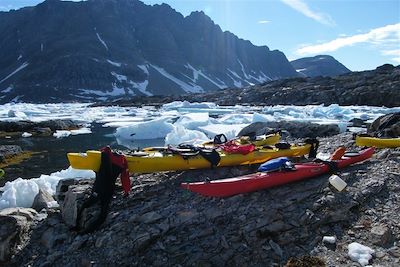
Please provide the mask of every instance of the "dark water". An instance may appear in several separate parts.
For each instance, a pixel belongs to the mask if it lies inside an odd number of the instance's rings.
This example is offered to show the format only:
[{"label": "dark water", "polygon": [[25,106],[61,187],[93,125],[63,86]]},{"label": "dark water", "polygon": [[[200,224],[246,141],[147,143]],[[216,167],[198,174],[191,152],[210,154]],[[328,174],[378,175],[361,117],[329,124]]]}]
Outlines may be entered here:
[{"label": "dark water", "polygon": [[86,134],[71,136],[65,138],[45,137],[36,137],[4,139],[0,140],[0,144],[11,144],[20,146],[25,151],[31,151],[35,154],[30,158],[18,164],[9,166],[3,169],[6,171],[5,179],[0,180],[0,186],[3,186],[6,181],[14,180],[19,177],[24,178],[34,178],[38,177],[42,174],[49,174],[53,172],[68,168],[69,164],[66,156],[68,152],[84,152],[91,149],[97,149],[109,145],[113,149],[119,149],[126,150],[128,146],[132,149],[137,148],[141,148],[149,146],[160,146],[164,144],[164,140],[162,139],[132,141],[121,144],[118,143],[114,135],[115,128],[105,128],[98,124],[92,124],[92,134]]}]

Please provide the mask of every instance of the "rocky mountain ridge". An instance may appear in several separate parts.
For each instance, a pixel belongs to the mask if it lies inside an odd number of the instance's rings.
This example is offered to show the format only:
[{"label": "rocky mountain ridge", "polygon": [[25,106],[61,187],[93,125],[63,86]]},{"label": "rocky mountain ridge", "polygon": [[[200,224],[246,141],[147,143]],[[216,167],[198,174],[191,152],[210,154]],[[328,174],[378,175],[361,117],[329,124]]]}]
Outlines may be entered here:
[{"label": "rocky mountain ridge", "polygon": [[229,87],[240,87],[298,75],[282,52],[276,50],[272,51],[266,46],[259,47],[239,38],[230,32],[224,32],[207,16],[202,12],[193,12],[186,18],[166,4],[149,6],[137,0],[92,0],[77,2],[54,0],[47,0],[39,5],[0,13],[0,59],[0,104],[12,101],[39,102],[84,101],[103,100],[129,96],[170,95],[178,95],[186,93],[214,91]]},{"label": "rocky mountain ridge", "polygon": [[300,74],[305,77],[309,77],[326,76],[332,77],[347,73],[351,71],[331,56],[325,55],[316,55],[318,56],[301,58],[290,62],[291,64],[296,70]]},{"label": "rocky mountain ridge", "polygon": [[145,98],[140,97],[129,99],[121,99],[115,102],[103,103],[97,103],[100,105],[134,105],[149,104],[158,105],[164,103],[168,103],[177,100],[195,102],[207,101],[214,102],[220,105],[234,105],[238,104],[245,105],[299,105],[322,104],[328,105],[332,104],[345,105],[364,105],[375,106],[396,107],[400,107],[400,66],[394,66],[389,64],[385,64],[371,71],[352,72],[333,77],[311,77],[291,78],[268,82],[259,85],[251,86],[240,89],[232,88],[217,92],[179,96],[162,97],[156,96]]}]

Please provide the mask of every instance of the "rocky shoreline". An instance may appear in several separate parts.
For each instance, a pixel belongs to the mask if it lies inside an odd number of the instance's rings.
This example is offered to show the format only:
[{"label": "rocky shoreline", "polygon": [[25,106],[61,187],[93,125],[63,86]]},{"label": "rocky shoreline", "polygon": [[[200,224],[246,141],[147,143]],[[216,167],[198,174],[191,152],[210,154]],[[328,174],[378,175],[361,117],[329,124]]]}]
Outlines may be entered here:
[{"label": "rocky shoreline", "polygon": [[[132,191],[127,198],[118,193],[113,200],[106,222],[94,233],[80,235],[66,224],[59,208],[48,208],[38,212],[31,209],[2,210],[0,218],[0,238],[3,260],[12,254],[12,258],[2,263],[11,266],[195,266],[285,266],[340,266],[361,266],[349,258],[347,248],[350,243],[357,242],[374,249],[372,266],[398,266],[400,262],[400,199],[399,195],[400,181],[400,149],[378,149],[373,159],[341,170],[338,174],[349,186],[341,193],[329,185],[327,175],[274,188],[227,198],[211,198],[203,197],[180,188],[181,182],[223,178],[254,172],[256,167],[219,168],[215,170],[198,170],[140,175],[131,177]],[[350,150],[357,150],[350,133],[321,138],[319,152],[330,153],[338,146],[345,145]],[[87,182],[83,185],[71,186],[70,190],[88,190],[91,186]],[[333,245],[322,241],[324,236],[333,236],[337,239]],[[117,191],[122,192],[119,185]]]}]

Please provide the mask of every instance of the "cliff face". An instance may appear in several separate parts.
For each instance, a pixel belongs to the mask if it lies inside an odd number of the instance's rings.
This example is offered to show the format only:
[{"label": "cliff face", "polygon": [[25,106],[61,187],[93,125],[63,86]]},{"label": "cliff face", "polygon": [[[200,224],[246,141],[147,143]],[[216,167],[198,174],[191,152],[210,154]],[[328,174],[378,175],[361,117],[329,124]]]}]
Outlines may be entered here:
[{"label": "cliff face", "polygon": [[29,101],[33,102],[101,100],[138,95],[178,95],[193,92],[207,92],[229,87],[241,87],[286,77],[298,75],[281,51],[271,51],[266,47],[257,47],[229,32],[224,32],[207,16],[201,12],[193,12],[190,16],[184,17],[166,4],[150,6],[136,0],[92,0],[81,2],[68,2],[56,0],[48,0],[36,6],[8,12],[0,12],[0,90],[0,102],[5,103],[11,101]]}]

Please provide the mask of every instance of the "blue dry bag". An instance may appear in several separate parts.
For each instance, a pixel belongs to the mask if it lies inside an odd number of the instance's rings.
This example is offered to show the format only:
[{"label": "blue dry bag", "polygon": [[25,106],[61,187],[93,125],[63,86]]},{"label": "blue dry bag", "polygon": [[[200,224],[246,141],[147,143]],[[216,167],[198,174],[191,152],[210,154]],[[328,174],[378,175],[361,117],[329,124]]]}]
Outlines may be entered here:
[{"label": "blue dry bag", "polygon": [[260,165],[260,166],[258,169],[258,171],[263,172],[268,172],[277,171],[285,169],[293,169],[294,166],[293,165],[289,160],[287,157],[278,157],[280,158],[273,159],[266,162]]}]

